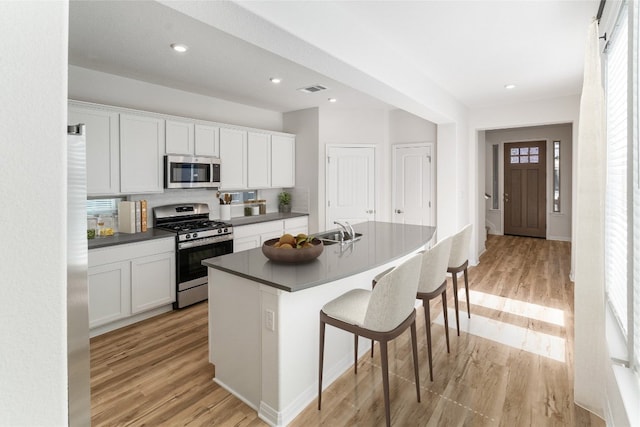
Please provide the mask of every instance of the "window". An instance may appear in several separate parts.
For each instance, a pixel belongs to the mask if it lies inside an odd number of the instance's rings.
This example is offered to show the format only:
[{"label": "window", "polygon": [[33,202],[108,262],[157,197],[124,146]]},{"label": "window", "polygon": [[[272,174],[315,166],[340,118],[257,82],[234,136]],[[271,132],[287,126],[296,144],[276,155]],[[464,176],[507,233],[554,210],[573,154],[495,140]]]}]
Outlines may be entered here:
[{"label": "window", "polygon": [[[634,85],[628,85],[628,71],[638,69],[629,62],[628,11],[626,4],[622,9],[615,28],[606,49],[606,76],[607,164],[605,196],[605,281],[607,300],[627,343],[627,355],[624,360],[637,372],[640,364],[640,190],[637,177],[639,173],[637,157],[637,134],[628,130],[638,128],[638,114],[629,114],[629,107],[637,104],[638,94],[633,92]],[[634,78],[637,89],[637,74]]]},{"label": "window", "polygon": [[118,202],[125,199],[123,198],[113,198],[111,199],[91,199],[86,201],[87,215],[111,214],[116,213],[118,209]]},{"label": "window", "polygon": [[560,141],[553,141],[553,212],[560,212],[560,147]]},{"label": "window", "polygon": [[492,209],[499,209],[499,172],[499,166],[498,162],[499,156],[499,144],[493,144],[492,147]]}]

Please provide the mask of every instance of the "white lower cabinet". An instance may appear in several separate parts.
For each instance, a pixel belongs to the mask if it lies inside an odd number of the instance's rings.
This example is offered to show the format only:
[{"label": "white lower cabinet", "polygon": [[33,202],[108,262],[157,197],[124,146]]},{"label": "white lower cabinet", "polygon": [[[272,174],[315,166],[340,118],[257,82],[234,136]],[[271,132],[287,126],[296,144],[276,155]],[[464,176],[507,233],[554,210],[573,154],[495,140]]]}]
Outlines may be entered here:
[{"label": "white lower cabinet", "polygon": [[153,310],[169,311],[176,297],[175,266],[175,237],[166,238],[89,250],[88,282],[89,304],[89,324],[93,336],[133,323],[155,314]]},{"label": "white lower cabinet", "polygon": [[280,237],[285,233],[289,233],[295,235],[299,233],[307,233],[308,227],[308,217],[304,216],[283,220],[276,220],[242,226],[238,226],[234,227],[234,253],[250,249],[261,247],[264,242],[270,239]]},{"label": "white lower cabinet", "polygon": [[139,313],[162,305],[174,302],[176,297],[175,280],[175,254],[173,252],[138,258],[131,261],[131,310],[133,314]]},{"label": "white lower cabinet", "polygon": [[284,232],[291,234],[295,236],[301,233],[308,234],[308,217],[306,216],[300,217],[292,218],[284,220]]},{"label": "white lower cabinet", "polygon": [[233,251],[234,253],[256,248],[261,246],[261,239],[260,235],[250,235],[252,236],[238,237],[234,237],[234,246]]},{"label": "white lower cabinet", "polygon": [[106,324],[127,317],[130,313],[130,261],[113,263],[91,267],[89,267],[88,272],[89,314],[89,327],[91,328]]}]

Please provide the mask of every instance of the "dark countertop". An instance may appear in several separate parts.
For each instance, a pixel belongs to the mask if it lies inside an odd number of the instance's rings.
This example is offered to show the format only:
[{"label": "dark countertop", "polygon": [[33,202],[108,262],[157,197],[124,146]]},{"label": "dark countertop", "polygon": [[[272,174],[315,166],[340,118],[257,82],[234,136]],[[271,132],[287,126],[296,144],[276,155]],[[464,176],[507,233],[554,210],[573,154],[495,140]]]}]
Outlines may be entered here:
[{"label": "dark countertop", "polygon": [[367,271],[403,257],[421,248],[430,241],[435,231],[435,227],[397,224],[384,222],[369,222],[354,225],[355,231],[363,234],[361,239],[341,248],[340,244],[325,246],[323,252],[317,259],[305,264],[278,264],[267,259],[263,254],[261,247],[237,253],[220,256],[202,261],[203,265],[243,277],[270,286],[291,292],[299,291]]},{"label": "dark countertop", "polygon": [[252,216],[236,217],[226,222],[230,223],[234,226],[240,226],[258,223],[271,221],[284,220],[297,217],[308,216],[308,213],[297,213],[293,212],[289,213],[284,213],[276,212],[274,213],[270,213],[259,215]]},{"label": "dark countertop", "polygon": [[[117,233],[115,236],[91,239],[88,239],[88,250],[124,244],[134,243],[144,241],[175,236],[175,233],[164,230],[152,228],[143,233],[128,234],[126,233]],[[232,218],[229,222],[234,226],[239,226],[252,224],[271,221],[282,220],[305,216],[309,215],[305,213],[269,213],[261,215]]]},{"label": "dark countertop", "polygon": [[124,244],[134,243],[138,242],[170,237],[175,237],[175,233],[163,230],[152,228],[145,232],[132,234],[122,233],[118,233],[113,236],[93,239],[88,239],[88,250]]}]

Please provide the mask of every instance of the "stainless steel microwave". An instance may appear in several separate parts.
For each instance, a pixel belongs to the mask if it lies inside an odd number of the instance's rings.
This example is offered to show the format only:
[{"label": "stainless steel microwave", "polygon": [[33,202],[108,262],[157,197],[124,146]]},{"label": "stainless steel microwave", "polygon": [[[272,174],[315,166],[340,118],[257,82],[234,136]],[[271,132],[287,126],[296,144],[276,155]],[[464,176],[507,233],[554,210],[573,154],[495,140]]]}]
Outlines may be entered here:
[{"label": "stainless steel microwave", "polygon": [[167,155],[165,158],[165,188],[218,188],[220,185],[220,159],[216,157],[202,156],[191,156]]}]

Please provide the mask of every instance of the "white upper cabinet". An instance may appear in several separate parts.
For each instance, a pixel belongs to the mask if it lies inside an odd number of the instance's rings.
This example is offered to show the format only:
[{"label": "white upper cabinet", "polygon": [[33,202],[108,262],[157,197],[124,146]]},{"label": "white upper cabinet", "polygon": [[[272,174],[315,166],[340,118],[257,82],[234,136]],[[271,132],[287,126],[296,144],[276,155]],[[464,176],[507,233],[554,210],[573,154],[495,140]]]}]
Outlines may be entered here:
[{"label": "white upper cabinet", "polygon": [[271,186],[277,188],[286,188],[295,186],[295,138],[291,136],[273,135],[271,139]]},{"label": "white upper cabinet", "polygon": [[87,190],[88,195],[112,195],[120,193],[119,124],[119,113],[101,109],[70,104],[68,111],[68,124],[84,123],[86,132]]},{"label": "white upper cabinet", "polygon": [[247,157],[247,179],[248,187],[252,189],[257,188],[269,188],[271,185],[271,135],[263,133],[248,132]]},{"label": "white upper cabinet", "polygon": [[227,128],[220,128],[220,141],[221,177],[221,183],[220,187],[226,190],[233,189],[247,189],[247,132],[242,130]]},{"label": "white upper cabinet", "polygon": [[200,124],[195,124],[195,156],[210,156],[219,157],[219,127]]},{"label": "white upper cabinet", "polygon": [[194,155],[194,124],[191,122],[187,122],[166,120],[165,129],[165,142],[166,154],[173,154]]},{"label": "white upper cabinet", "polygon": [[219,157],[221,162],[221,190],[238,190],[272,188],[286,188],[295,186],[295,137],[254,129],[245,129],[238,127],[225,127],[219,123],[70,100],[68,106],[69,124],[85,123],[86,127],[87,153],[87,191],[89,196],[102,196],[124,194],[139,194],[163,192],[164,154],[170,154]]},{"label": "white upper cabinet", "polygon": [[165,125],[164,120],[149,116],[129,114],[120,114],[120,144],[121,192],[125,194],[137,194],[159,192],[163,192],[163,170],[162,166],[165,138]]}]

